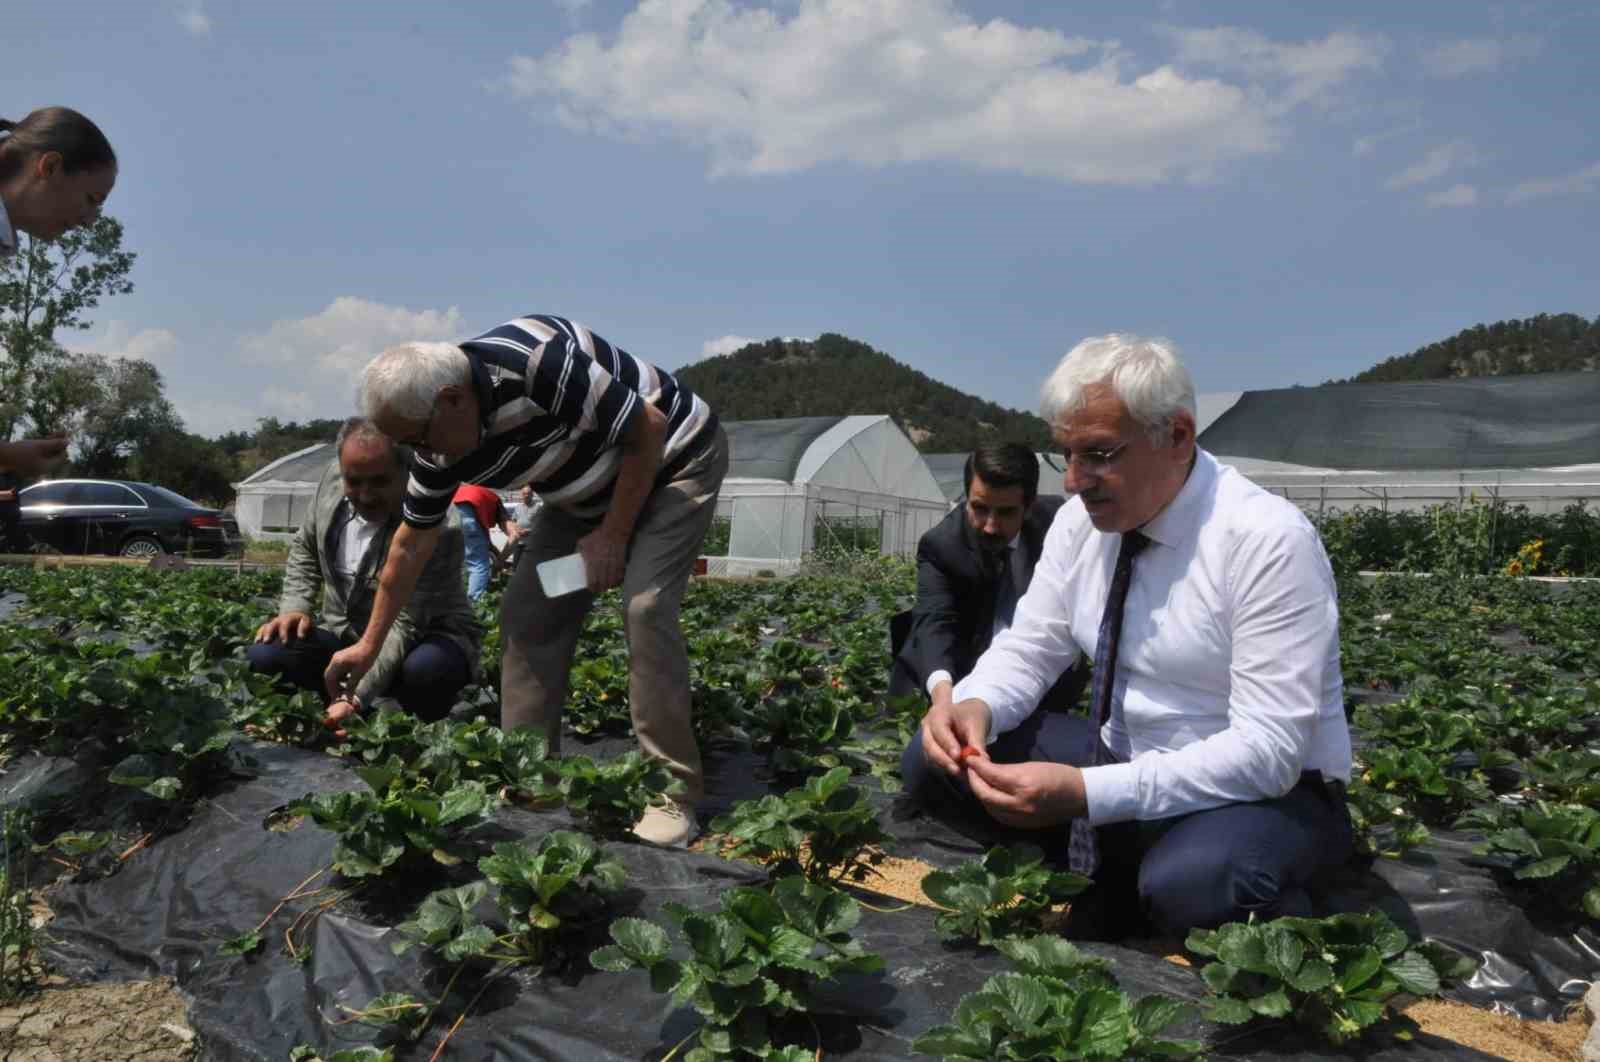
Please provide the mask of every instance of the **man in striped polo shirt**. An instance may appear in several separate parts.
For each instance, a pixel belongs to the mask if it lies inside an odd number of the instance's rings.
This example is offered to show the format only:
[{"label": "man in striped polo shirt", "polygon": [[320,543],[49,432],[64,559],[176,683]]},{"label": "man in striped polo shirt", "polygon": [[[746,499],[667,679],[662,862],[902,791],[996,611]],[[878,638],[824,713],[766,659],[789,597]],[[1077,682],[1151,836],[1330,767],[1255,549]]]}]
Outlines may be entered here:
[{"label": "man in striped polo shirt", "polygon": [[[530,484],[543,500],[502,603],[502,727],[541,727],[555,752],[575,641],[595,593],[622,585],[630,659],[630,713],[642,750],[665,760],[686,788],[678,801],[649,811],[634,832],[659,844],[686,845],[697,830],[692,808],[703,793],[701,760],[692,729],[687,652],[679,623],[680,602],[711,518],[728,462],[728,441],[709,407],[671,375],[614,346],[576,322],[544,314],[520,317],[463,344],[409,343],[385,350],[365,368],[361,393],[362,408],[386,434],[417,449],[400,528],[389,553],[371,618],[360,642],[334,656],[326,675],[330,690],[366,671],[429,556],[458,484],[466,482],[503,490]],[[535,571],[538,562],[580,552],[587,572],[587,590],[553,599],[545,596]]]}]

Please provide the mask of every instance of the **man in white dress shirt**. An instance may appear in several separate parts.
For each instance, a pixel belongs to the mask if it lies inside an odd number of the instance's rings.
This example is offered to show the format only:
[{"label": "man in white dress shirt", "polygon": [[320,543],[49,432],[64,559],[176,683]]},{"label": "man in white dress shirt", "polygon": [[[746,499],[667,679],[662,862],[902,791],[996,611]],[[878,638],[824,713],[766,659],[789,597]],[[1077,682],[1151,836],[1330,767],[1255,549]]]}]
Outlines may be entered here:
[{"label": "man in white dress shirt", "polygon": [[[1351,746],[1343,709],[1335,581],[1317,533],[1294,505],[1262,490],[1196,446],[1193,384],[1174,352],[1164,343],[1115,334],[1086,340],[1067,354],[1043,388],[1043,413],[1066,461],[1066,487],[1074,496],[1058,514],[1012,626],[997,637],[947,703],[934,705],[902,763],[909,791],[935,809],[988,821],[997,840],[1027,839],[1096,878],[1096,891],[1124,929],[1137,928],[1140,916],[1160,932],[1177,933],[1246,918],[1312,914],[1309,891],[1348,859],[1352,837],[1341,791],[1350,774]],[[1095,658],[1090,719],[1035,710],[1043,693],[1084,652]]]}]

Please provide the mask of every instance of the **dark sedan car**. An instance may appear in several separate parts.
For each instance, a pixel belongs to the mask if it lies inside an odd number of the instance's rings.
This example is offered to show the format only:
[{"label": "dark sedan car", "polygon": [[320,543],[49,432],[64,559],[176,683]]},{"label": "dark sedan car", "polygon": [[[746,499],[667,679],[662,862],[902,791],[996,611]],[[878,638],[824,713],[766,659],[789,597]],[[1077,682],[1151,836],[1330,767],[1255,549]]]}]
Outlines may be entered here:
[{"label": "dark sedan car", "polygon": [[22,530],[40,547],[67,554],[102,554],[151,559],[166,552],[217,557],[234,556],[243,549],[235,518],[216,509],[207,508],[165,488],[139,482],[105,480],[65,479],[40,482],[21,491],[19,497]]}]

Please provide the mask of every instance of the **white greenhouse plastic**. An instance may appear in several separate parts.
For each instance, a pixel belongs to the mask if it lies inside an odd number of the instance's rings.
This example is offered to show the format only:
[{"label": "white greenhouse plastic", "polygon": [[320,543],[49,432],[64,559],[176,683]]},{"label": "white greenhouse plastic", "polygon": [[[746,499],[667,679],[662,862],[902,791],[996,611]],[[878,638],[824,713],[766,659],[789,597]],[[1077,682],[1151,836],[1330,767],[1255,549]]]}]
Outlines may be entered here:
[{"label": "white greenhouse plastic", "polygon": [[[709,573],[737,575],[792,572],[808,552],[833,545],[873,546],[890,555],[913,556],[920,536],[941,519],[949,502],[920,454],[887,414],[725,422],[731,450],[731,464],[716,509],[725,532],[726,554],[708,558]],[[240,529],[254,539],[290,540],[310,504],[322,472],[334,455],[331,442],[309,447],[268,464],[235,485]],[[509,502],[515,492],[501,492]]]}]

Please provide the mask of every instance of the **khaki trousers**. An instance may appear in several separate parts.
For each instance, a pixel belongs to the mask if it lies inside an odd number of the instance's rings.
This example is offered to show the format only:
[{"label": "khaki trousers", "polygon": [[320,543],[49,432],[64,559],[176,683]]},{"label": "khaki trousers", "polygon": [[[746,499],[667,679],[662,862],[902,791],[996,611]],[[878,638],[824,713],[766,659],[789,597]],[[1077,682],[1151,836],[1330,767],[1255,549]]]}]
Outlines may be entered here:
[{"label": "khaki trousers", "polygon": [[[635,734],[644,753],[662,758],[686,787],[680,799],[695,803],[704,796],[701,758],[692,727],[690,679],[686,646],[679,621],[681,601],[701,545],[715,512],[717,494],[730,462],[728,442],[720,425],[710,445],[670,481],[657,486],[647,499],[630,542],[622,587],[625,632],[629,651],[629,708]],[[524,551],[502,600],[502,728],[541,728],[553,755],[559,752],[560,719],[577,638],[595,596],[586,590],[552,599],[544,595],[535,571],[540,562],[574,553],[578,540],[598,526],[598,521],[579,518],[545,505],[539,508],[524,538]]]}]

